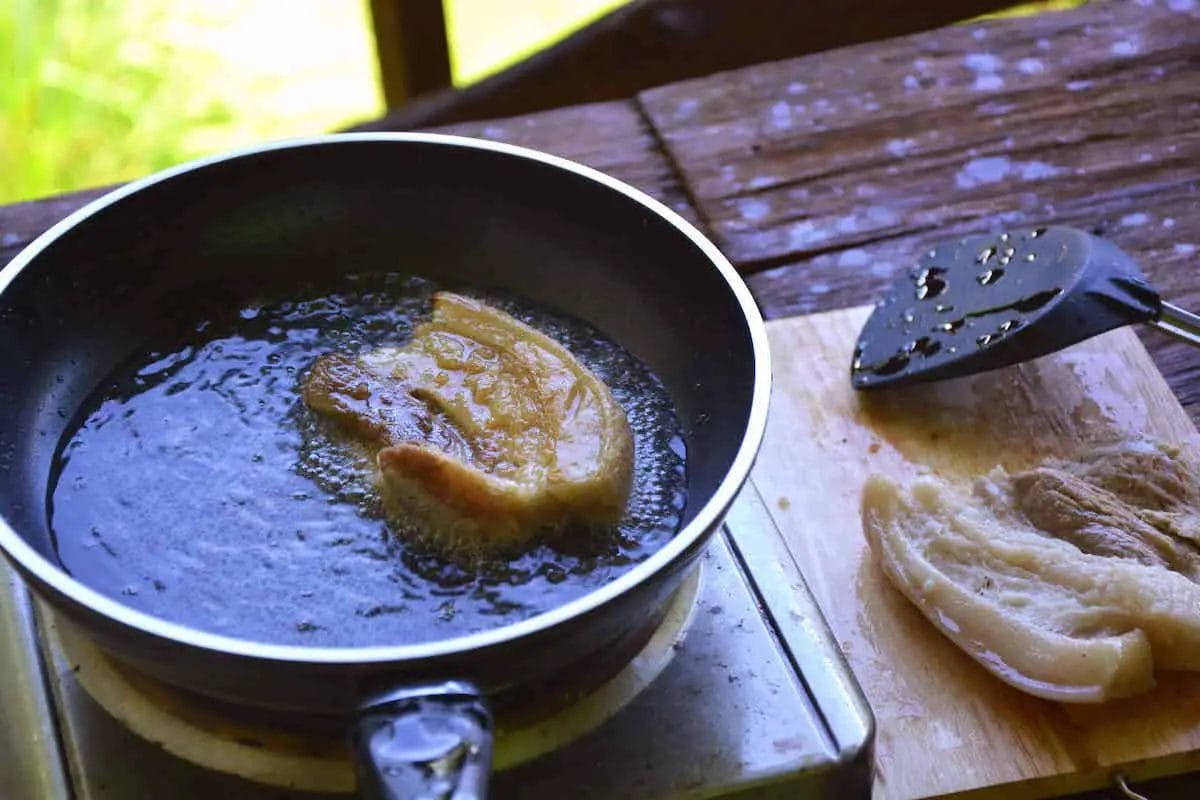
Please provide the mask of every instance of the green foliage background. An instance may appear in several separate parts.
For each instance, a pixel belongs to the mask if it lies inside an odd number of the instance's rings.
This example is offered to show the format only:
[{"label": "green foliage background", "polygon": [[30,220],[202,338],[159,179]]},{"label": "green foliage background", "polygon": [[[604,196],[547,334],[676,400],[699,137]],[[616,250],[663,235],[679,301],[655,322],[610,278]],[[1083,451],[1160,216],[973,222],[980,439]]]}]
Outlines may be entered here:
[{"label": "green foliage background", "polygon": [[[366,0],[0,0],[0,204],[126,180],[199,156],[253,142],[332,130],[383,113]],[[456,83],[473,81],[620,4],[623,0],[446,0],[446,15]]]}]

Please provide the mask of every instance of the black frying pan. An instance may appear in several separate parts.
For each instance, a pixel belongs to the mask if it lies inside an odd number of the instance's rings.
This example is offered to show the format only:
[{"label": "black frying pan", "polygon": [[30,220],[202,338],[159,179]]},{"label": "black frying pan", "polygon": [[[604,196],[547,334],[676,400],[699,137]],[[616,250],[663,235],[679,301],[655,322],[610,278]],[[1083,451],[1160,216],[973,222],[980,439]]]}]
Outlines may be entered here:
[{"label": "black frying pan", "polygon": [[[612,178],[561,159],[506,145],[424,134],[361,134],[270,145],[190,164],[129,185],[87,206],[37,239],[0,272],[0,457],[6,476],[0,487],[0,546],[35,590],[118,660],[173,684],[224,700],[281,710],[356,715],[360,751],[369,761],[364,788],[403,797],[431,773],[408,763],[427,742],[405,738],[433,726],[460,742],[442,754],[465,770],[442,787],[485,793],[489,742],[487,698],[550,678],[652,621],[699,555],[747,475],[764,428],[769,390],[769,362],[763,322],[744,284],[712,244],[667,208]],[[688,502],[681,531],[657,554],[602,588],[534,618],[468,636],[433,642],[380,642],[365,647],[306,647],[217,636],[139,612],[74,580],[56,564],[46,512],[53,453],[91,389],[140,346],[165,309],[186,318],[194,286],[255,275],[273,281],[396,269],[400,253],[421,272],[445,282],[507,289],[594,324],[647,364],[666,385],[686,430]]]}]

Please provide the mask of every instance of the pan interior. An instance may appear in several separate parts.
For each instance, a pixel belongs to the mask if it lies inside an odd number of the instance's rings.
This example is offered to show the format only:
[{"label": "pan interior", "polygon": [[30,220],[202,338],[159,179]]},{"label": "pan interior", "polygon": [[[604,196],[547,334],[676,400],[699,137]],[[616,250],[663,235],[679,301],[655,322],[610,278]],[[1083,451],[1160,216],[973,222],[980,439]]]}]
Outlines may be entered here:
[{"label": "pan interior", "polygon": [[609,385],[625,410],[635,440],[634,476],[628,512],[620,524],[606,530],[570,530],[519,555],[478,562],[452,558],[394,528],[380,508],[370,460],[303,403],[299,391],[312,359],[329,352],[357,353],[375,347],[400,344],[429,312],[433,281],[394,273],[346,276],[334,286],[299,285],[285,289],[226,284],[196,288],[195,316],[163,320],[164,332],[103,382],[79,414],[78,424],[58,454],[49,506],[57,553],[65,569],[90,586],[150,614],[216,633],[265,642],[333,646],[423,642],[467,634],[526,618],[573,599],[614,578],[660,548],[677,530],[685,499],[684,444],[674,410],[662,384],[636,359],[588,324],[503,294],[481,297],[554,337]]},{"label": "pan interior", "polygon": [[380,136],[325,139],[251,151],[146,181],[133,191],[94,205],[19,256],[0,277],[0,374],[0,462],[7,474],[0,486],[0,511],[6,536],[17,535],[38,555],[17,553],[37,587],[54,600],[69,592],[77,612],[91,603],[49,565],[58,561],[49,523],[55,457],[117,368],[160,336],[163,320],[195,321],[203,317],[204,287],[237,286],[248,277],[265,286],[337,282],[349,273],[419,272],[447,287],[461,286],[507,292],[586,323],[633,355],[661,381],[675,409],[687,450],[686,502],[673,548],[683,551],[706,532],[689,524],[725,482],[744,445],[760,380],[761,336],[711,248],[656,209],[602,178],[536,158],[448,139]]}]

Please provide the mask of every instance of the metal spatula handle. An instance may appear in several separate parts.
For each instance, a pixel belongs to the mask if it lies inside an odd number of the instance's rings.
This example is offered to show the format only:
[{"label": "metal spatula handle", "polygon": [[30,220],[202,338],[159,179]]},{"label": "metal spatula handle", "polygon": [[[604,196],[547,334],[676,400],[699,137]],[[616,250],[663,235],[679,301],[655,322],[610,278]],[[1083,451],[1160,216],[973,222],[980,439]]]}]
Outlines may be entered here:
[{"label": "metal spatula handle", "polygon": [[1164,301],[1161,305],[1161,315],[1156,319],[1150,320],[1150,324],[1175,337],[1196,346],[1200,346],[1200,316],[1184,309]]}]

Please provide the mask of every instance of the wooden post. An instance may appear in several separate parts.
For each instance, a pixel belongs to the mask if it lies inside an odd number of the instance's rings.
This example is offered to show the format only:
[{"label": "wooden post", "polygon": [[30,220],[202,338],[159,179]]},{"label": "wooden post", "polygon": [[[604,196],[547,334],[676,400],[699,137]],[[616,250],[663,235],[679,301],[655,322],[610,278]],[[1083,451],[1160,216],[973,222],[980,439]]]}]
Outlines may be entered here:
[{"label": "wooden post", "polygon": [[414,96],[451,86],[449,53],[442,0],[369,0],[380,71],[387,107],[396,108]]}]

